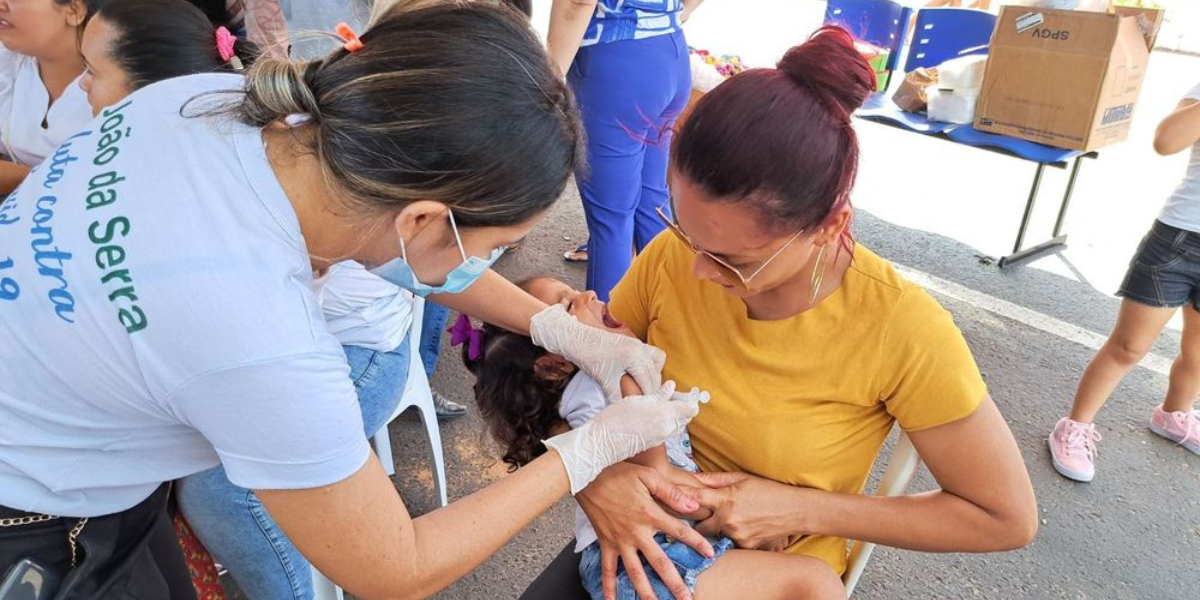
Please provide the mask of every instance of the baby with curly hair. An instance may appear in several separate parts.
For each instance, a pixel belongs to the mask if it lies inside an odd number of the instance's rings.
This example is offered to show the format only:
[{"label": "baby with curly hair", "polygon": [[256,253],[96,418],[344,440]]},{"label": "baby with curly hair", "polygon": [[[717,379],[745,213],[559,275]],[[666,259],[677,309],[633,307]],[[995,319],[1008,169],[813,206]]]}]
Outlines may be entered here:
[{"label": "baby with curly hair", "polygon": [[[512,472],[547,451],[541,440],[588,422],[606,406],[606,396],[599,385],[566,359],[534,345],[530,338],[488,325],[476,330],[467,317],[460,317],[451,329],[454,342],[463,344],[463,361],[476,380],[473,391],[482,417],[492,437],[503,447],[503,458]],[[822,560],[804,556],[735,548],[732,539],[722,536],[710,540],[715,552],[708,558],[689,547],[660,533],[656,538],[691,590],[707,600],[745,597],[747,577],[757,584],[753,598],[815,599],[846,598],[845,590],[835,572]],[[563,304],[570,313],[586,325],[632,336],[631,331],[609,313],[607,306],[592,292],[580,292],[553,278],[538,277],[521,282],[518,286],[548,304]],[[580,574],[587,592],[596,600],[602,599],[600,544],[595,531],[581,508],[576,510],[576,553],[581,553]],[[664,444],[670,465],[690,473],[698,472],[686,431]],[[639,597],[622,565],[617,578],[617,600],[635,600]],[[669,600],[675,597],[648,565],[645,570],[658,597]],[[639,393],[626,377],[621,386],[626,395]],[[707,517],[698,513],[687,516],[694,519]],[[693,480],[694,487],[704,487],[700,480]]]}]

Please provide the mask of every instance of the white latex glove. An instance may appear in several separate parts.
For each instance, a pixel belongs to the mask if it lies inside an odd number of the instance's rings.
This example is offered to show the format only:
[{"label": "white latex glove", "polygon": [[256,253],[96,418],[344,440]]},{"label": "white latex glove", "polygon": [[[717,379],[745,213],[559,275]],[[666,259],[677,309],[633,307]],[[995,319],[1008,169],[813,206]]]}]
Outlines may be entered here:
[{"label": "white latex glove", "polygon": [[699,403],[708,401],[708,394],[695,389],[690,394],[674,394],[675,382],[666,382],[655,394],[627,397],[608,406],[593,419],[581,427],[545,440],[544,445],[557,451],[567,470],[573,496],[587,486],[606,468],[661,444],[682,431],[699,410]]},{"label": "white latex glove", "polygon": [[666,357],[663,351],[631,337],[620,335],[581,323],[561,305],[554,305],[533,316],[530,327],[531,338],[535,344],[576,364],[602,386],[610,403],[621,399],[620,378],[628,373],[642,391],[657,390],[662,386],[661,374]]}]

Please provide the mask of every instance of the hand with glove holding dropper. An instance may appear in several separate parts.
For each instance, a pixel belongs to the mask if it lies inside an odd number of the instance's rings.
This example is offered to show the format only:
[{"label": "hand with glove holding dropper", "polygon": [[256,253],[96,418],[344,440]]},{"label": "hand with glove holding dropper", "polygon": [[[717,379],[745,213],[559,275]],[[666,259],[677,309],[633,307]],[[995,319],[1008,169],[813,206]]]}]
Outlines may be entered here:
[{"label": "hand with glove holding dropper", "polygon": [[[668,381],[653,392],[637,376],[647,379],[660,374],[665,357],[661,350],[644,344],[610,314],[606,304],[598,299],[594,292],[578,292],[553,279],[539,279],[525,284],[532,295],[551,302],[552,306],[533,320],[533,342],[577,364],[603,386],[610,402],[624,396],[583,426],[545,440],[545,445],[564,455],[602,459],[614,458],[603,449],[622,447],[619,441],[629,424],[624,419],[641,420],[648,425],[661,418],[656,402],[674,400],[696,409],[681,421],[677,417],[656,424],[671,432],[652,444],[650,437],[644,437],[633,445],[634,452],[619,460],[591,462],[587,460],[576,461],[569,473],[572,483],[572,494],[578,493],[606,467],[641,454],[683,431],[702,403],[709,401],[708,394],[694,387],[689,393],[675,393],[675,382]],[[656,373],[630,371],[628,376],[621,370],[626,367],[618,360],[626,351],[645,354],[654,360]],[[617,380],[618,388],[614,394],[603,382]],[[583,351],[573,356],[568,352],[571,347]],[[582,329],[564,325],[571,322],[581,325]],[[546,328],[539,336],[539,320]],[[586,364],[595,366],[595,373]]]},{"label": "hand with glove holding dropper", "polygon": [[[625,326],[615,320],[593,292],[578,292],[562,282],[547,278],[536,278],[519,285],[533,297],[552,306],[534,318],[533,336],[528,337],[491,326],[476,329],[467,316],[460,316],[449,329],[452,345],[463,345],[465,366],[477,377],[475,391],[481,414],[496,438],[506,447],[505,459],[514,467],[523,466],[543,451],[540,446],[557,451],[566,466],[573,494],[579,492],[608,466],[636,456],[681,433],[709,395],[695,388],[688,393],[675,393],[675,382],[657,383],[657,367],[648,367],[639,372],[656,387],[648,387],[623,372],[626,367],[619,358],[640,352],[654,364],[662,359],[662,352],[639,342]],[[573,383],[580,371],[587,374],[588,400],[573,410],[566,407]],[[586,416],[559,417],[560,409],[587,412]],[[603,381],[616,382],[616,400]]]}]

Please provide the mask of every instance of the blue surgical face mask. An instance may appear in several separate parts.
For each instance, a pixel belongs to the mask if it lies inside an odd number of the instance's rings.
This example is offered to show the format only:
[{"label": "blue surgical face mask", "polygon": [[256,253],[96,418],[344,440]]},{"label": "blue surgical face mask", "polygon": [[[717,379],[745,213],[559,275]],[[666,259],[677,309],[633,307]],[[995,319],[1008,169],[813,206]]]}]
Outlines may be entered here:
[{"label": "blue surgical face mask", "polygon": [[474,256],[467,256],[451,210],[447,213],[463,262],[448,273],[445,282],[439,286],[430,286],[420,282],[409,264],[404,239],[400,239],[401,256],[369,270],[373,274],[397,286],[410,291],[419,296],[446,293],[453,294],[463,292],[486,272],[503,254],[507,248],[502,246],[493,250],[490,256],[485,259]]}]

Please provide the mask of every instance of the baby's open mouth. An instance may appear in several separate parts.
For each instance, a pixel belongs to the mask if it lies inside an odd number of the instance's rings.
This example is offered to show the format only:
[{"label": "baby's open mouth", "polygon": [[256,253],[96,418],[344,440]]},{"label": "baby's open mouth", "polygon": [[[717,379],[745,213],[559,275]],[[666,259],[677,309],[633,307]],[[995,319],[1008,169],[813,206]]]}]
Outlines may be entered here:
[{"label": "baby's open mouth", "polygon": [[624,324],[613,317],[609,311],[608,307],[606,305],[602,310],[602,321],[605,326],[609,328],[616,329],[625,328]]}]

